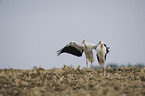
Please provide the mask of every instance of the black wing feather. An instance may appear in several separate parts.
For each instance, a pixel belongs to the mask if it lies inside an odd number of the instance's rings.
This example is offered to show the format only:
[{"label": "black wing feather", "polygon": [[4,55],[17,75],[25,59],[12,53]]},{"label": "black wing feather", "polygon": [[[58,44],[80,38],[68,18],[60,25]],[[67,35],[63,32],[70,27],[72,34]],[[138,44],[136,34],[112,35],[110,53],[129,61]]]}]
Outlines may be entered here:
[{"label": "black wing feather", "polygon": [[100,62],[98,54],[97,55],[96,53],[98,62]]},{"label": "black wing feather", "polygon": [[58,53],[57,52],[58,56],[62,53],[67,53],[80,57],[82,56],[83,51],[83,49],[81,53],[77,48],[76,48],[72,46],[69,44],[67,45],[63,48],[57,51]]},{"label": "black wing feather", "polygon": [[108,45],[104,44],[104,45],[106,48],[105,60],[106,60],[107,54],[108,54],[110,50],[109,49],[111,48],[106,46]]}]

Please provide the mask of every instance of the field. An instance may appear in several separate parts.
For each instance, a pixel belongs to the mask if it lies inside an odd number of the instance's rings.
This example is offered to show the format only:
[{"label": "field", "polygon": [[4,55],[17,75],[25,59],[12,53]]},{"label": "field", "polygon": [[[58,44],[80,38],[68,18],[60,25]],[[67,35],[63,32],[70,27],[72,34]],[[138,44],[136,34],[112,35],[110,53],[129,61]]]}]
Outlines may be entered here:
[{"label": "field", "polygon": [[47,70],[40,68],[34,67],[33,69],[29,70],[11,69],[13,68],[7,69],[0,69],[0,96],[52,96],[105,96],[145,96],[145,67],[140,68],[136,68],[135,66],[128,68],[123,67],[117,68],[111,68],[109,67],[105,69],[85,69],[87,68],[80,69],[79,66],[76,68],[71,67],[73,66],[65,66],[62,68],[55,68]]}]

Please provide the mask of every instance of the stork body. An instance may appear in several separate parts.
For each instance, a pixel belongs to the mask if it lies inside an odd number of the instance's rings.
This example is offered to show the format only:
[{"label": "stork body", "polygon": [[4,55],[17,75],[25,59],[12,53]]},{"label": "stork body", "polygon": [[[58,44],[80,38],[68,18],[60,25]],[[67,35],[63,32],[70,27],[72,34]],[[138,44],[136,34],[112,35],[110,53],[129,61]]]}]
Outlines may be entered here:
[{"label": "stork body", "polygon": [[94,60],[93,53],[92,49],[94,49],[98,46],[97,45],[84,42],[86,41],[84,39],[82,44],[84,44],[83,48],[85,53],[86,59],[86,68],[88,68],[88,61],[91,62],[91,68],[93,68],[93,64]]},{"label": "stork body", "polygon": [[105,65],[106,57],[109,52],[109,47],[107,47],[105,43],[102,41],[100,41],[98,47],[96,49],[97,53],[96,56],[97,54],[97,59],[99,63],[99,65],[101,65],[103,67]]},{"label": "stork body", "polygon": [[85,52],[86,60],[86,66],[88,69],[88,61],[91,62],[91,68],[93,68],[93,64],[94,60],[93,53],[92,49],[96,49],[98,45],[97,43],[97,45],[89,43],[86,43],[85,38],[82,43],[82,45],[79,44],[75,42],[71,42],[68,44],[63,48],[57,51],[58,52],[58,56],[62,53],[68,53],[74,55],[78,57],[81,57],[83,53],[84,52]]}]

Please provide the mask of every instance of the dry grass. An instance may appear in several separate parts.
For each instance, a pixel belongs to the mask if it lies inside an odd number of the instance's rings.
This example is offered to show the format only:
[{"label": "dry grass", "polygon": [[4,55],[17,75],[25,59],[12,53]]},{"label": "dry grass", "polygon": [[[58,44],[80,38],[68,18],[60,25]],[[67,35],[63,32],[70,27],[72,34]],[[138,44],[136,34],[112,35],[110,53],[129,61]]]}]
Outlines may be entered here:
[{"label": "dry grass", "polygon": [[131,68],[120,67],[119,69],[115,68],[108,68],[103,70],[97,69],[80,69],[79,67],[75,69],[72,67],[67,66],[69,67],[64,66],[64,67],[59,69],[55,68],[51,69],[52,70],[47,70],[40,68],[35,68],[31,70],[27,70],[11,69],[13,68],[7,69],[0,69],[0,96],[30,96],[105,96],[145,96],[145,67],[140,68],[130,67]]}]

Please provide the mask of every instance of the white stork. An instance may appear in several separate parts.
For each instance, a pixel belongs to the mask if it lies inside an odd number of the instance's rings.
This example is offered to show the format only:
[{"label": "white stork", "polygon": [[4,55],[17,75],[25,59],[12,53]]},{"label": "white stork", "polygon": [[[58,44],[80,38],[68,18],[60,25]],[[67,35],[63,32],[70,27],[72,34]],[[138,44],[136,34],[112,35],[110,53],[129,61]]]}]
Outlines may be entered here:
[{"label": "white stork", "polygon": [[111,48],[106,46],[106,45],[103,41],[99,41],[99,43],[97,44],[99,44],[97,48],[96,49],[97,53],[96,56],[97,54],[97,59],[99,63],[102,67],[105,65],[105,61],[108,53],[109,53],[109,48]]},{"label": "white stork", "polygon": [[96,49],[99,44],[99,42],[96,46],[96,44],[86,43],[85,38],[82,43],[82,45],[79,44],[73,41],[74,42],[71,42],[68,44],[63,48],[57,51],[58,53],[57,52],[58,56],[62,53],[68,53],[74,55],[78,57],[81,57],[83,53],[84,52],[85,52],[86,60],[86,68],[88,68],[88,61],[91,62],[91,68],[93,68],[93,64],[94,60],[92,49]]}]

